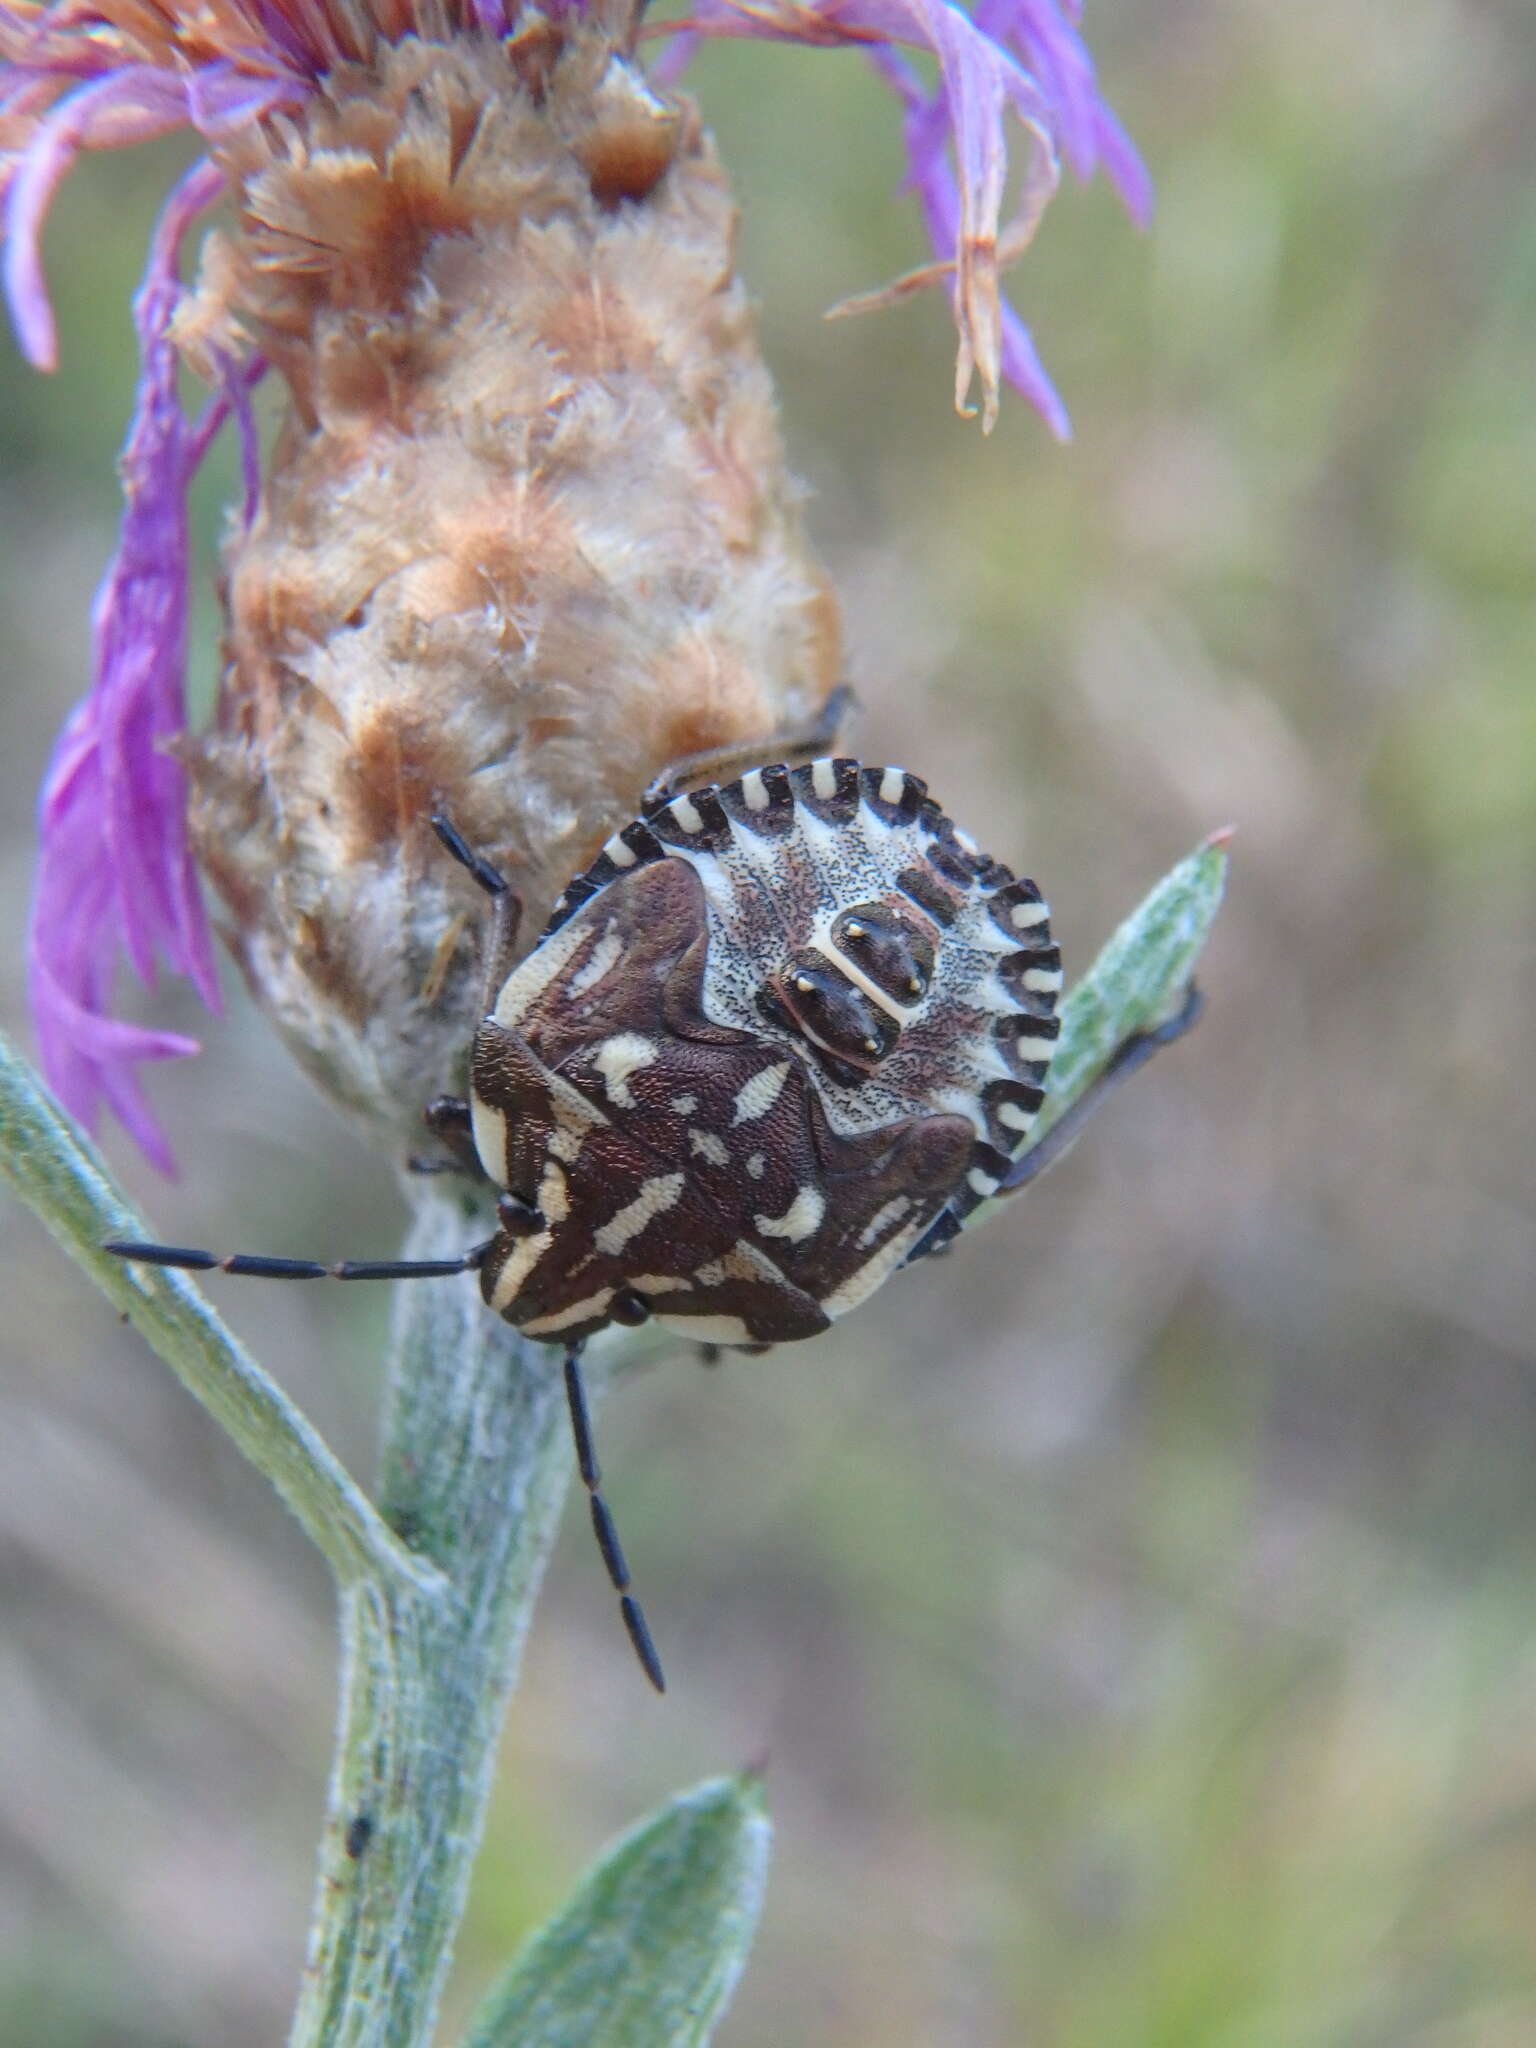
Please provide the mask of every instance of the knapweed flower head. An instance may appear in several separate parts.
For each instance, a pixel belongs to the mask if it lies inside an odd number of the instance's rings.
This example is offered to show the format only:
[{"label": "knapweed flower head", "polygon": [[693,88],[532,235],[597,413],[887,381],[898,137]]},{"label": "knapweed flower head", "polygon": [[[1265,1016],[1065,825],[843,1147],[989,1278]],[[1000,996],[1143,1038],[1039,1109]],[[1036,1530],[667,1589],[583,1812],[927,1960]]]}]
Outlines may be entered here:
[{"label": "knapweed flower head", "polygon": [[[631,0],[248,0],[0,0],[0,180],[7,298],[24,353],[45,368],[57,353],[38,242],[51,197],[78,154],[187,128],[206,146],[166,200],[135,309],[144,370],[125,456],[123,533],[95,607],[94,683],[62,734],[41,795],[42,848],[29,949],[34,1016],[50,1081],[88,1125],[104,1101],[162,1164],[166,1149],[135,1078],[138,1064],[196,1048],[110,1016],[118,951],[147,983],[163,964],[218,1000],[196,864],[226,907],[225,934],[251,985],[308,1068],[335,1097],[401,1139],[460,1059],[474,1000],[477,904],[426,828],[439,808],[508,871],[527,904],[526,933],[667,762],[804,728],[841,676],[837,606],[809,551],[733,251],[735,207],[695,107],[674,82],[699,38],[730,35],[862,50],[903,106],[909,175],[934,243],[934,262],[840,310],[857,310],[931,283],[949,293],[958,334],[957,404],[978,384],[985,425],[1009,380],[1063,433],[1066,418],[998,278],[1029,241],[1064,161],[1083,177],[1102,164],[1138,217],[1148,196],[1136,154],[1100,98],[1069,0],[983,0],[970,15],[943,0],[703,0],[684,21],[651,29]],[[211,730],[184,730],[189,488],[213,438],[228,422],[241,439],[246,489],[225,543],[225,670]],[[287,390],[283,420],[262,450],[250,394],[273,371]],[[203,413],[189,416],[177,392],[183,365],[210,387]],[[1016,204],[1004,221],[1009,139],[1023,143]],[[221,205],[192,278],[188,238]]]}]

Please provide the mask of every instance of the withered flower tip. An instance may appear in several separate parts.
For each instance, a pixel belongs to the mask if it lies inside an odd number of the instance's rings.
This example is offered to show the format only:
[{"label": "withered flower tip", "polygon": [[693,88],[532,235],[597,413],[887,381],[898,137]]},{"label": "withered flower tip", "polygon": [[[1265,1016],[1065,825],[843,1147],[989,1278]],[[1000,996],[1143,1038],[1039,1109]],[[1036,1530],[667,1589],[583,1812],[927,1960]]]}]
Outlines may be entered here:
[{"label": "withered flower tip", "polygon": [[[984,425],[1006,378],[1064,435],[1066,416],[997,280],[1028,242],[1064,161],[1082,177],[1102,165],[1138,218],[1149,203],[1140,161],[1098,93],[1069,0],[982,0],[971,16],[942,0],[702,0],[644,70],[633,0],[519,7],[514,0],[208,0],[193,10],[125,0],[0,0],[0,179],[6,292],[23,352],[46,368],[57,350],[38,246],[50,199],[78,155],[187,127],[208,146],[166,201],[134,310],[144,367],[123,465],[125,509],[119,547],[95,604],[93,688],[66,725],[45,780],[28,968],[41,1051],[55,1091],[90,1126],[105,1101],[161,1166],[169,1155],[136,1079],[137,1063],[194,1051],[193,1041],[110,1017],[117,950],[147,984],[163,964],[218,1000],[193,854],[226,907],[225,934],[252,986],[305,1064],[337,1099],[407,1142],[422,1099],[448,1083],[468,1033],[477,907],[424,828],[437,805],[512,873],[534,932],[550,903],[666,760],[805,723],[840,677],[837,607],[808,550],[733,252],[734,206],[695,109],[673,83],[700,37],[727,35],[861,48],[902,100],[909,167],[937,260],[845,312],[936,282],[950,294],[958,332],[957,403],[979,382]],[[211,730],[184,731],[189,486],[214,435],[231,420],[241,439],[247,489],[225,545],[226,668]],[[287,386],[286,416],[263,459],[249,395],[270,368]],[[205,235],[196,283],[181,279],[188,234],[222,200],[232,225]],[[1010,115],[1026,145],[1018,206],[1001,224]],[[176,395],[182,363],[210,385],[207,409],[189,418]],[[929,88],[907,52],[937,60]]]}]

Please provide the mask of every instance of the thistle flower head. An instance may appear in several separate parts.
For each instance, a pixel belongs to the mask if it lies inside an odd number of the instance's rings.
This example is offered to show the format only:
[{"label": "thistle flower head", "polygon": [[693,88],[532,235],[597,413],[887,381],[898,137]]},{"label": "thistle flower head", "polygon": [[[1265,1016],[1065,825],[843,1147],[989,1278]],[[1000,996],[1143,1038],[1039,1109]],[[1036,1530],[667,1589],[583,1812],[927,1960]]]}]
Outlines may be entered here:
[{"label": "thistle flower head", "polygon": [[[1136,155],[1100,99],[1074,21],[1057,0],[983,0],[972,16],[941,0],[703,0],[645,72],[631,0],[205,0],[194,10],[136,0],[0,0],[0,180],[6,292],[23,352],[46,368],[57,352],[38,244],[51,196],[77,156],[186,127],[207,145],[166,202],[135,311],[144,369],[124,460],[123,534],[95,607],[94,685],[63,733],[45,783],[29,968],[43,1060],[60,1097],[90,1124],[104,1100],[162,1164],[166,1149],[135,1081],[136,1062],[192,1051],[190,1040],[113,1021],[108,1011],[117,949],[147,983],[162,963],[217,998],[193,855],[226,908],[225,934],[258,996],[331,1094],[402,1137],[460,1055],[473,998],[475,905],[436,855],[424,819],[439,806],[507,869],[530,905],[527,930],[666,761],[704,748],[763,740],[810,718],[839,678],[836,606],[808,551],[732,250],[734,206],[694,107],[672,84],[700,37],[729,35],[861,48],[903,105],[910,178],[935,244],[935,262],[843,311],[936,283],[950,294],[958,332],[957,403],[979,382],[984,425],[1007,378],[1063,433],[1066,418],[998,279],[1028,242],[1064,161],[1082,176],[1102,164],[1138,215],[1147,197]],[[242,438],[247,492],[226,544],[227,631],[219,711],[207,734],[184,732],[189,482],[226,421]],[[287,416],[264,459],[250,418],[250,389],[271,369],[287,387]],[[204,238],[197,280],[185,276],[189,233],[222,200],[234,218]],[[189,418],[176,395],[183,363],[211,386],[207,409]],[[1002,222],[1010,133],[1025,145],[1017,208]]]}]

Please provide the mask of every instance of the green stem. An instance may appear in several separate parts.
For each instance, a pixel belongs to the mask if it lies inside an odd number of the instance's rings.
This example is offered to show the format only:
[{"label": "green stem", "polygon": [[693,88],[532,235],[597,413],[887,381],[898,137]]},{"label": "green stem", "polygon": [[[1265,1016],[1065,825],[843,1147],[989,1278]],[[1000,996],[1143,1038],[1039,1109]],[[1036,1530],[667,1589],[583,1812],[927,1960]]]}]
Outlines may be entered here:
[{"label": "green stem", "polygon": [[[344,1661],[341,1714],[305,1985],[291,2039],[305,2048],[403,2048],[429,2039],[482,1828],[501,1725],[573,1462],[557,1353],[523,1340],[485,1310],[472,1280],[406,1283],[397,1289],[382,1478],[383,1511],[393,1527],[451,1581],[451,1598],[424,1600],[401,1588],[359,1587],[343,1601]],[[408,1242],[407,1257],[444,1257],[468,1241],[474,1227],[458,1203],[428,1190]]]},{"label": "green stem", "polygon": [[[485,1309],[473,1279],[405,1282],[396,1289],[381,1475],[382,1512],[399,1535],[443,1573],[451,1596],[425,1599],[400,1586],[358,1586],[343,1602],[342,1700],[305,1983],[291,2037],[294,2048],[412,2048],[429,2041],[483,1827],[506,1707],[574,1463],[558,1349],[525,1340]],[[448,1257],[484,1232],[484,1219],[462,1201],[416,1183],[417,1215],[404,1256]],[[676,1347],[676,1340],[643,1330],[616,1333],[591,1348],[589,1385],[596,1400],[614,1369]]]}]

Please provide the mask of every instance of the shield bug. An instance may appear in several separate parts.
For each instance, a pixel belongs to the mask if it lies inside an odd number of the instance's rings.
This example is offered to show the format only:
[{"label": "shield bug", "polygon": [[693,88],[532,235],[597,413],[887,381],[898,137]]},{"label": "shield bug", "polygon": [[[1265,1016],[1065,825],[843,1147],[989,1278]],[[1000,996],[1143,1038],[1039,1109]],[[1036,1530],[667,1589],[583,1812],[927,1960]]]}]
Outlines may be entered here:
[{"label": "shield bug", "polygon": [[[429,1104],[426,1120],[451,1151],[498,1189],[496,1234],[455,1261],[324,1265],[123,1242],[108,1247],[124,1258],[274,1277],[397,1278],[476,1270],[485,1302],[527,1337],[561,1345],[579,1470],[590,1493],[595,1532],[639,1658],[658,1690],[663,1676],[600,1487],[579,1360],[584,1341],[611,1324],[656,1323],[706,1344],[763,1346],[811,1337],[856,1306],[898,1268],[947,1245],[982,1205],[1019,1187],[1071,1141],[1088,1098],[1032,1152],[1023,1148],[1040,1108],[1059,1028],[1060,959],[1039,889],[981,852],[906,770],[825,757],[799,767],[764,765],[724,784],[656,796],[565,890],[535,948],[516,959],[520,905],[503,878],[439,815],[432,825],[493,905],[482,1008],[469,1059],[469,1095]],[[1100,1088],[1192,1021],[1194,997],[1173,1024],[1122,1046]]]}]

